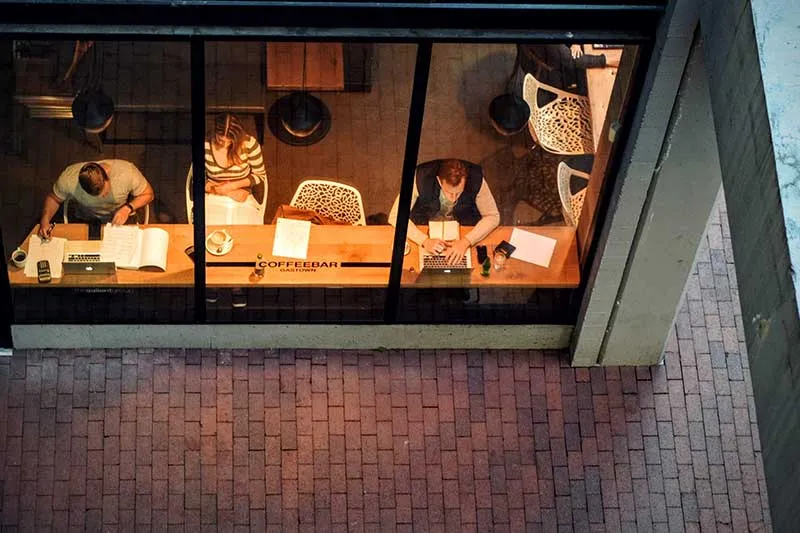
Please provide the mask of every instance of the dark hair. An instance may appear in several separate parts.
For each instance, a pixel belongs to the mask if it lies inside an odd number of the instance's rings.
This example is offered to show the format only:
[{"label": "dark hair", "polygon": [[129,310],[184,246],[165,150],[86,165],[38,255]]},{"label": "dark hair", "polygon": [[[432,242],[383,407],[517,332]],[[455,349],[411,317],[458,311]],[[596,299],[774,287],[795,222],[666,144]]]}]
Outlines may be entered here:
[{"label": "dark hair", "polygon": [[458,186],[467,177],[467,170],[463,162],[457,159],[446,159],[441,162],[437,175],[441,180],[451,186]]},{"label": "dark hair", "polygon": [[[228,160],[236,164],[241,164],[242,160],[240,154],[246,141],[248,140],[249,136],[245,131],[239,119],[235,115],[229,114],[222,114],[216,116],[214,128],[214,138],[219,137],[230,139],[231,143],[227,150]],[[212,143],[216,139],[212,139]]]},{"label": "dark hair", "polygon": [[109,178],[104,168],[96,162],[90,162],[83,165],[79,172],[79,182],[84,191],[93,196],[98,196],[102,191],[104,184]]}]

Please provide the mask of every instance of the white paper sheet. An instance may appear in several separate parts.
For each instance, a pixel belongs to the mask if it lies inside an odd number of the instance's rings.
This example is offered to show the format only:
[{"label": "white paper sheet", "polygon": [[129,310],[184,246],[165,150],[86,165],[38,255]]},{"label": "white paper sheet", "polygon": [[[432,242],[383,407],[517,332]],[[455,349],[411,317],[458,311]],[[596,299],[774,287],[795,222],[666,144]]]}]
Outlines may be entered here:
[{"label": "white paper sheet", "polygon": [[103,261],[112,261],[116,263],[117,268],[137,269],[139,265],[137,256],[139,252],[140,236],[140,231],[138,227],[133,225],[127,226],[122,225],[118,226],[107,224],[104,229],[100,252]]},{"label": "white paper sheet", "polygon": [[300,259],[306,259],[307,255],[311,226],[311,222],[307,221],[281,218],[277,218],[272,255]]},{"label": "white paper sheet", "polygon": [[24,270],[26,277],[30,277],[34,278],[38,277],[37,262],[46,259],[49,263],[52,278],[62,278],[62,264],[66,239],[53,237],[48,242],[44,242],[36,235],[32,235],[29,242],[28,256]]},{"label": "white paper sheet", "polygon": [[514,228],[510,238],[510,243],[517,248],[510,257],[548,268],[550,264],[557,240],[538,234]]},{"label": "white paper sheet", "polygon": [[169,242],[169,233],[165,230],[161,228],[148,228],[141,231],[140,255],[138,265],[140,269],[156,269],[166,272]]}]

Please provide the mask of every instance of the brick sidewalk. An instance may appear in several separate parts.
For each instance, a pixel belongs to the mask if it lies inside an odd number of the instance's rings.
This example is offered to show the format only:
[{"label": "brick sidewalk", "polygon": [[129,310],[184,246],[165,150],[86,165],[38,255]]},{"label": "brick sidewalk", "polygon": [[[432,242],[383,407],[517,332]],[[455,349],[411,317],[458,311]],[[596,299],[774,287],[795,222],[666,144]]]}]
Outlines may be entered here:
[{"label": "brick sidewalk", "polygon": [[715,215],[667,346],[665,367],[571,369],[563,352],[415,352],[101,350],[89,352],[31,351],[0,359],[1,522],[3,531],[51,530],[110,531],[610,531],[769,531],[762,463],[726,225]]}]

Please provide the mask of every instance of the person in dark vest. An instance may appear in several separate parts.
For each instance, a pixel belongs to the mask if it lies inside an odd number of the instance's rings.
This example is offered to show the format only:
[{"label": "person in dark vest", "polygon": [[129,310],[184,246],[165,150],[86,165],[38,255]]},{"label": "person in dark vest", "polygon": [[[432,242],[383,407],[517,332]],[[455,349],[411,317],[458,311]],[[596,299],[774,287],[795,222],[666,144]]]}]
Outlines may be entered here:
[{"label": "person in dark vest", "polygon": [[[432,254],[444,254],[450,263],[457,263],[471,247],[477,244],[499,225],[500,217],[495,200],[484,177],[482,168],[478,165],[457,159],[441,159],[420,164],[417,168],[411,202],[411,210],[408,228],[408,238]],[[456,241],[450,242],[430,238],[415,226],[426,225],[432,220],[447,220],[453,219],[463,226],[474,226],[463,237]],[[394,202],[389,217],[390,224],[396,225],[399,197]]]}]

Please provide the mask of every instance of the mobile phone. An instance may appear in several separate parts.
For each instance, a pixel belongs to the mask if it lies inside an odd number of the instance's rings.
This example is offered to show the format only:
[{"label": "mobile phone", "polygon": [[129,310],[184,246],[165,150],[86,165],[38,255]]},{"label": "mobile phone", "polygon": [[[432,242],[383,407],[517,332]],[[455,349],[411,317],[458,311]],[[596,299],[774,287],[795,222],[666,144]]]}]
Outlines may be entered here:
[{"label": "mobile phone", "polygon": [[52,280],[49,262],[48,260],[41,260],[37,262],[37,271],[38,279],[39,283],[48,283]]},{"label": "mobile phone", "polygon": [[484,245],[479,245],[476,247],[477,255],[477,259],[479,264],[481,264],[486,260],[487,256],[487,247]]}]

